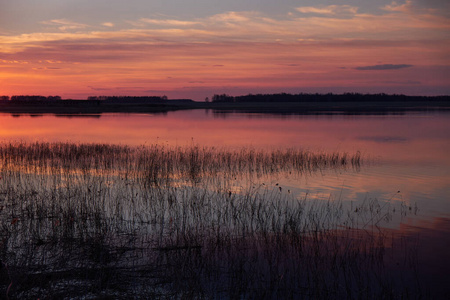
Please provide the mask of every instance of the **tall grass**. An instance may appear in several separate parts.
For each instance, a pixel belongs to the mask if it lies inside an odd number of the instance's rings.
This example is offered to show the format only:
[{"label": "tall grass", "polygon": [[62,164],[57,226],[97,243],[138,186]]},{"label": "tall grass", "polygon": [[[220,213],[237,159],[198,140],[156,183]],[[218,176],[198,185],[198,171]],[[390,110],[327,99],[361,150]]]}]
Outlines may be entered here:
[{"label": "tall grass", "polygon": [[391,277],[385,264],[387,252],[396,256],[393,245],[398,241],[372,226],[389,219],[393,211],[391,207],[369,199],[358,207],[347,210],[340,201],[326,201],[295,196],[279,186],[268,186],[257,179],[282,173],[302,176],[329,168],[359,168],[362,162],[361,154],[324,153],[295,150],[260,151],[253,149],[228,150],[195,146],[187,147],[171,147],[158,145],[135,147],[92,144],[46,143],[5,143],[0,145],[1,176],[0,183],[0,256],[2,263],[0,287],[2,295],[11,298],[30,298],[99,297],[240,299],[244,298],[279,299],[305,298],[309,299],[398,297],[410,292],[421,293],[419,289],[407,290],[400,280]]},{"label": "tall grass", "polygon": [[131,176],[135,180],[146,180],[150,183],[159,185],[168,184],[173,177],[181,177],[185,180],[190,179],[195,181],[199,177],[215,176],[219,175],[233,177],[249,174],[258,176],[277,173],[281,171],[288,171],[301,173],[317,171],[326,168],[359,168],[361,163],[361,154],[358,152],[351,156],[346,153],[336,153],[314,152],[294,149],[276,150],[270,151],[245,148],[235,151],[215,148],[194,146],[186,147],[172,147],[155,144],[150,146],[133,147],[103,144],[44,143],[6,143],[0,144],[0,159],[3,169],[10,167],[20,168],[22,172],[42,173],[47,174],[80,172],[83,174],[90,173],[102,175],[109,173],[117,175]]}]

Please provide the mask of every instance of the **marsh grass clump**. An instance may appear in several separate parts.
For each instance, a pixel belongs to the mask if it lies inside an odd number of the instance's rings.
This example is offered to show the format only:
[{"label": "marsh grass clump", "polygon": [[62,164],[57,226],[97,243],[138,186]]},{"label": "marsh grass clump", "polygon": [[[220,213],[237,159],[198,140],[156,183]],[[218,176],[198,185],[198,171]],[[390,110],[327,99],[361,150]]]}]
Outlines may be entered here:
[{"label": "marsh grass clump", "polygon": [[361,154],[317,153],[292,149],[271,151],[261,151],[253,149],[225,150],[195,146],[183,148],[156,145],[136,147],[109,145],[56,143],[11,143],[0,145],[1,178],[0,183],[0,258],[4,266],[0,271],[0,293],[9,298],[81,297],[154,298],[259,298],[264,299],[297,298],[316,299],[339,298],[377,298],[404,290],[403,281],[391,277],[385,264],[387,253],[397,254],[392,245],[397,243],[378,227],[380,221],[388,220],[393,212],[390,206],[373,199],[349,210],[340,200],[312,199],[288,193],[279,187],[257,183],[259,179],[286,173],[302,176],[330,168],[359,168],[362,162]]},{"label": "marsh grass clump", "polygon": [[197,145],[185,147],[171,147],[157,144],[149,146],[134,147],[103,144],[46,143],[40,142],[34,143],[0,143],[0,162],[3,170],[19,169],[24,173],[53,174],[65,175],[76,172],[85,176],[89,174],[102,176],[106,174],[119,175],[153,185],[160,185],[167,184],[177,178],[195,181],[201,178],[216,175],[234,177],[248,174],[258,176],[274,174],[284,171],[301,173],[317,171],[328,168],[359,168],[362,160],[359,152],[353,155],[345,153],[325,153],[294,149],[268,151],[243,148],[239,150],[218,149],[213,147],[201,147]]}]

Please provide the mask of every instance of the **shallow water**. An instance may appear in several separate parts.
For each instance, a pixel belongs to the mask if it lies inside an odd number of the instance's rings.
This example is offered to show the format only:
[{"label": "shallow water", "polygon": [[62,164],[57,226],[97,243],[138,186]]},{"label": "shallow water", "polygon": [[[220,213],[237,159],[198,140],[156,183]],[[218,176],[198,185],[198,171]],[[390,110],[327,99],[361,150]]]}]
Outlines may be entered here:
[{"label": "shallow water", "polygon": [[123,144],[128,145],[158,144],[183,146],[192,144],[228,148],[252,147],[256,149],[300,148],[316,151],[340,151],[352,153],[359,151],[372,162],[356,172],[331,172],[316,174],[307,178],[285,179],[283,183],[291,189],[334,198],[340,197],[346,200],[360,200],[366,197],[386,199],[400,199],[412,205],[417,204],[420,211],[420,216],[430,222],[435,218],[450,218],[450,156],[448,152],[450,148],[450,113],[417,113],[401,115],[329,115],[285,116],[261,114],[242,114],[234,113],[220,114],[200,110],[172,112],[165,114],[107,114],[92,116],[65,116],[43,115],[39,116],[0,114],[0,141],[58,141]]},{"label": "shallow water", "polygon": [[152,144],[173,145],[195,145],[237,149],[244,147],[260,149],[299,148],[317,151],[331,152],[336,151],[354,153],[359,150],[367,162],[357,169],[341,170],[326,170],[305,176],[293,176],[282,174],[275,178],[261,178],[265,185],[281,187],[300,199],[339,200],[352,205],[375,199],[406,211],[396,215],[386,226],[405,235],[418,234],[421,238],[419,250],[422,271],[431,283],[427,284],[441,290],[443,294],[449,291],[443,288],[450,261],[448,253],[450,226],[450,113],[415,113],[400,115],[327,115],[289,116],[233,113],[221,114],[201,110],[173,112],[162,114],[106,114],[94,116],[63,116],[45,115],[39,116],[0,114],[0,140],[4,142],[15,141],[49,141],[101,143],[132,145]]}]

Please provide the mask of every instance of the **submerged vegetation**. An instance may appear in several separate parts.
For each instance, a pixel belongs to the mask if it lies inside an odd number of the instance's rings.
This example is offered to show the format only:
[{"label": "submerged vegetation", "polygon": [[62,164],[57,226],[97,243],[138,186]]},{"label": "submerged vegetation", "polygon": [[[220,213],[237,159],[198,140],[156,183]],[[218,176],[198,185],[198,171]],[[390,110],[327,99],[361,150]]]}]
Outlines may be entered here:
[{"label": "submerged vegetation", "polygon": [[[1,296],[11,299],[26,298],[52,299],[70,297],[237,299],[319,299],[336,298],[355,299],[402,298],[424,295],[420,285],[410,286],[414,277],[414,247],[377,227],[381,222],[388,221],[395,212],[391,204],[369,199],[360,204],[347,207],[341,199],[310,199],[307,195],[299,196],[277,184],[266,184],[266,179],[281,176],[307,176],[326,169],[359,169],[364,160],[359,154],[313,152],[293,149],[267,151],[251,149],[228,150],[195,146],[173,147],[158,145],[135,147],[94,144],[48,143],[2,143],[0,147],[1,178],[0,183],[0,290]],[[398,212],[403,213],[408,210],[402,205]],[[388,267],[389,262],[401,262]]]}]

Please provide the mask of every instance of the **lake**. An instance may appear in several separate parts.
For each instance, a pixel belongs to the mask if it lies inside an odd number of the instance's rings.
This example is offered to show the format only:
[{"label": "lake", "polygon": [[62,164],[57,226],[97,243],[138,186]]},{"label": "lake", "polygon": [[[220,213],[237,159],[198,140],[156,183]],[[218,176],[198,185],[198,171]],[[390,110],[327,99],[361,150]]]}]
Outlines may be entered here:
[{"label": "lake", "polygon": [[373,160],[372,166],[365,167],[357,173],[334,174],[322,174],[303,183],[298,187],[314,193],[320,192],[325,195],[332,193],[345,191],[353,194],[343,196],[355,199],[366,194],[371,197],[389,197],[400,191],[401,198],[409,203],[417,203],[423,216],[427,216],[427,221],[433,222],[433,218],[446,218],[450,216],[449,186],[450,177],[450,113],[419,113],[400,115],[331,115],[281,116],[265,114],[216,113],[200,110],[172,112],[165,114],[109,114],[90,116],[65,116],[43,115],[37,116],[0,114],[0,137],[2,141],[35,141],[89,143],[105,143],[127,145],[136,145],[155,144],[184,146],[193,144],[233,149],[247,147],[258,149],[274,149],[293,148],[324,151],[339,151],[352,153],[359,151],[365,156]]},{"label": "lake", "polygon": [[258,151],[274,151],[288,148],[327,153],[336,152],[361,153],[364,162],[359,166],[342,169],[326,169],[294,175],[281,172],[275,176],[262,176],[258,182],[236,182],[236,187],[249,186],[253,184],[262,184],[279,188],[289,192],[293,198],[311,201],[341,202],[350,207],[377,200],[384,209],[388,204],[392,213],[388,221],[375,225],[400,234],[403,238],[417,238],[417,258],[421,283],[439,296],[449,295],[449,288],[445,285],[449,278],[450,258],[448,252],[450,240],[450,113],[438,112],[373,115],[282,115],[235,113],[220,113],[204,110],[170,112],[161,114],[109,114],[79,116],[31,115],[0,114],[0,141],[5,142],[37,142],[104,143],[128,146],[159,145],[166,147],[211,147],[222,150],[254,149]]}]

